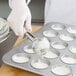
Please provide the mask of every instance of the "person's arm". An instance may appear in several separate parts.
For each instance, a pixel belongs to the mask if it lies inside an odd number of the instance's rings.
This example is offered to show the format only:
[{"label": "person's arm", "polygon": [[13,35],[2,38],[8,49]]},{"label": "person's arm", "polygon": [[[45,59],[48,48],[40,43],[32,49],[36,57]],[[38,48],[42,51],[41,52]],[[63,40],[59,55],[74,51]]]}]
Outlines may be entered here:
[{"label": "person's arm", "polygon": [[[27,4],[29,4],[31,0],[28,0],[27,2],[24,0],[18,0],[18,2],[15,0],[9,0],[9,5],[12,9],[12,10],[7,19],[7,20],[9,24],[9,25],[14,32],[17,36],[23,37],[25,33],[24,30],[24,23],[26,24],[25,27],[28,29],[25,31],[32,31],[31,20],[31,13],[29,8]],[[25,3],[24,4],[24,2],[25,2]],[[21,8],[20,9],[20,7],[21,7]]]}]

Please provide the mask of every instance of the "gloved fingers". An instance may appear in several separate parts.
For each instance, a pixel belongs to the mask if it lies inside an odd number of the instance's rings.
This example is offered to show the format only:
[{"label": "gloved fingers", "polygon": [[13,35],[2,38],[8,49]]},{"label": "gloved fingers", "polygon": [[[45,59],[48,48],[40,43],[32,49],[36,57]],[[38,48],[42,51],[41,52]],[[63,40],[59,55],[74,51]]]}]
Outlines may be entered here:
[{"label": "gloved fingers", "polygon": [[[10,23],[10,22],[8,22],[9,23],[9,25],[12,30],[18,37],[17,26],[13,23],[12,22]],[[12,24],[11,24],[12,23]]]},{"label": "gloved fingers", "polygon": [[20,27],[17,27],[16,35],[22,37],[24,36],[24,28],[22,26],[18,26]]},{"label": "gloved fingers", "polygon": [[29,32],[32,32],[32,27],[30,27],[28,28],[25,29]]},{"label": "gloved fingers", "polygon": [[[14,25],[15,26],[13,30],[14,30],[15,33],[17,36],[23,37],[24,36],[24,21],[20,19],[16,21],[15,21],[15,25]],[[15,30],[14,30],[15,29]]]},{"label": "gloved fingers", "polygon": [[[24,21],[26,21],[26,25],[25,26],[28,32],[29,30],[31,32],[32,31],[31,22],[31,13],[27,5],[26,10],[23,9],[25,6],[21,9],[24,11],[19,10],[20,13],[18,13],[19,12],[15,10],[14,12],[12,8],[12,11],[7,20],[10,22],[10,26],[13,31],[14,31],[17,36],[19,36],[23,37],[24,35],[24,28],[23,30],[24,26]],[[28,4],[30,1],[31,0],[28,0]],[[10,4],[11,5],[14,3]],[[10,1],[12,0],[8,0]],[[14,7],[14,9],[15,9],[15,8]],[[22,12],[20,12],[20,11],[21,11]],[[24,12],[24,13],[23,14],[23,12]]]},{"label": "gloved fingers", "polygon": [[31,21],[26,21],[26,26],[25,27],[27,31],[32,32],[32,28]]},{"label": "gloved fingers", "polygon": [[16,36],[23,37],[24,35],[23,27],[12,27],[14,28],[11,27],[14,32],[16,35]]},{"label": "gloved fingers", "polygon": [[8,22],[10,27],[17,36],[23,37],[24,35],[23,24],[24,26],[23,20],[19,20],[8,18]]},{"label": "gloved fingers", "polygon": [[25,27],[23,28],[24,34],[27,32]]},{"label": "gloved fingers", "polygon": [[31,19],[31,13],[29,9],[28,14],[26,20],[25,27],[27,31],[32,32],[32,28]]}]

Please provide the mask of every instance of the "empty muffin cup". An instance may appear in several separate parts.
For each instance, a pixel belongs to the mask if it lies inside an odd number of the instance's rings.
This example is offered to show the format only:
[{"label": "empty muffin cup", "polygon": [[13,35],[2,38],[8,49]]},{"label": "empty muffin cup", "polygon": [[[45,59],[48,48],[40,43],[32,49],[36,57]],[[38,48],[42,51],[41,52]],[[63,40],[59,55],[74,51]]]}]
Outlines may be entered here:
[{"label": "empty muffin cup", "polygon": [[75,46],[71,46],[69,47],[69,51],[75,54],[76,54],[76,44]]},{"label": "empty muffin cup", "polygon": [[12,60],[17,63],[25,63],[29,61],[29,57],[24,53],[17,53],[12,56]]},{"label": "empty muffin cup", "polygon": [[69,66],[65,65],[53,65],[51,70],[54,75],[59,76],[71,76],[72,75],[71,72],[71,68]]},{"label": "empty muffin cup", "polygon": [[43,35],[47,37],[55,37],[59,34],[58,33],[52,30],[47,30],[43,32]]},{"label": "empty muffin cup", "polygon": [[44,60],[37,59],[35,59],[31,61],[31,65],[33,68],[43,70],[41,69],[46,69],[50,66],[50,62],[46,60],[42,59]]},{"label": "empty muffin cup", "polygon": [[76,64],[76,57],[72,56],[65,55],[61,57],[62,62],[69,64]]},{"label": "empty muffin cup", "polygon": [[34,51],[32,47],[32,45],[27,45],[29,46],[25,46],[24,49],[25,52],[30,54],[34,53]]},{"label": "empty muffin cup", "polygon": [[65,26],[61,24],[57,23],[52,25],[51,24],[51,28],[55,30],[64,30],[65,28]]},{"label": "empty muffin cup", "polygon": [[74,36],[69,34],[61,34],[60,37],[61,40],[66,41],[70,41],[74,40]]},{"label": "empty muffin cup", "polygon": [[56,49],[64,49],[69,45],[67,43],[61,42],[52,42],[51,46]]},{"label": "empty muffin cup", "polygon": [[56,58],[60,55],[59,51],[54,51],[56,50],[49,49],[49,51],[43,56],[46,58]]}]

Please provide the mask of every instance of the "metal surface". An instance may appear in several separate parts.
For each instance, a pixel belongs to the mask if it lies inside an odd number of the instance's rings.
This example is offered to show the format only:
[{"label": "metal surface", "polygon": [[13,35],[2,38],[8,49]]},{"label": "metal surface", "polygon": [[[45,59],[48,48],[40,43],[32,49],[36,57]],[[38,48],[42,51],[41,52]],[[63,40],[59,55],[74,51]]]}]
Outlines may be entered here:
[{"label": "metal surface", "polygon": [[[56,50],[53,52],[58,53],[58,57],[52,58],[44,58],[47,59],[50,63],[49,67],[45,69],[37,69],[32,67],[31,64],[32,61],[37,59],[39,57],[34,53],[27,53],[24,51],[24,47],[31,44],[32,46],[32,43],[29,39],[25,40],[18,46],[7,53],[3,56],[3,62],[7,64],[21,69],[33,72],[41,75],[48,76],[58,76],[54,74],[51,70],[51,69],[53,65],[58,65],[56,64],[61,65],[65,65],[65,64],[70,67],[71,71],[71,74],[69,75],[65,75],[68,76],[76,76],[76,64],[72,65],[74,64],[68,64],[62,61],[61,58],[64,54],[65,55],[67,56],[67,55],[71,56],[76,55],[76,54],[69,51],[69,47],[76,44],[76,37],[73,37],[75,38],[71,41],[65,41],[60,39],[60,35],[63,34],[69,33],[71,35],[76,36],[72,34],[67,31],[68,26],[72,26],[70,25],[64,24],[62,23],[53,22],[49,23],[43,26],[43,28],[42,28],[38,31],[35,33],[34,34],[35,36],[39,38],[44,37],[43,32],[43,31],[48,30],[53,30],[57,32],[58,33],[56,37],[46,37],[49,39],[50,43],[50,49]],[[30,61],[26,63],[20,64],[19,62],[19,64],[15,62],[12,61],[12,56],[17,53],[25,53],[26,55],[30,55]],[[51,44],[54,42],[61,42],[61,44],[65,45],[66,47],[63,49],[57,49],[52,47]],[[64,25],[61,27],[66,27],[64,28],[63,29],[62,31],[61,29],[62,28],[56,27],[60,29],[58,30],[56,28],[54,29],[51,28],[52,24],[53,25],[55,24],[59,25],[57,24]],[[67,43],[65,44],[62,43]]]}]

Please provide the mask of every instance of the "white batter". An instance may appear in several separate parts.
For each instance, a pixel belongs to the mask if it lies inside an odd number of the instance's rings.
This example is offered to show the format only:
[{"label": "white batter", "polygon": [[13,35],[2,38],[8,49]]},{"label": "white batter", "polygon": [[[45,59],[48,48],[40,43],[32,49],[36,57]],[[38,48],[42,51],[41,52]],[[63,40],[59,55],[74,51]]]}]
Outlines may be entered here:
[{"label": "white batter", "polygon": [[44,57],[49,58],[57,58],[58,56],[58,55],[50,51],[48,52],[44,55]]},{"label": "white batter", "polygon": [[25,47],[24,46],[24,51],[28,53],[34,53],[33,49],[31,47],[30,49]]},{"label": "white batter", "polygon": [[70,41],[74,40],[74,38],[70,36],[65,35],[61,34],[63,35],[60,35],[60,39],[64,40],[65,41]]},{"label": "white batter", "polygon": [[52,29],[57,30],[63,30],[65,28],[60,24],[55,24],[54,26],[54,23],[51,27]]},{"label": "white batter", "polygon": [[21,55],[22,56],[18,56],[18,54],[15,54],[12,58],[13,61],[19,63],[25,63],[29,61],[29,58]]},{"label": "white batter", "polygon": [[69,49],[72,53],[76,53],[76,47],[70,47]]},{"label": "white batter", "polygon": [[53,68],[52,67],[52,71],[54,74],[61,75],[66,75],[71,73],[69,72],[71,72],[69,68],[65,66],[57,66]]},{"label": "white batter", "polygon": [[49,31],[44,31],[43,34],[44,36],[49,37],[56,37],[56,33],[52,31],[48,30]]},{"label": "white batter", "polygon": [[51,46],[56,49],[64,49],[66,47],[64,45],[60,44],[58,44],[52,43]]},{"label": "white batter", "polygon": [[66,63],[71,64],[76,64],[76,59],[68,56],[69,57],[61,57],[61,60]]},{"label": "white batter", "polygon": [[39,60],[39,61],[32,64],[33,67],[39,69],[43,69],[48,68],[48,64],[44,63]]},{"label": "white batter", "polygon": [[43,38],[35,43],[33,46],[35,48],[34,51],[39,55],[43,53],[44,51],[46,54],[47,50],[42,51],[44,50],[42,49],[46,49],[50,48],[50,43],[47,38],[43,37],[45,38]]},{"label": "white batter", "polygon": [[71,27],[67,28],[67,30],[69,33],[76,34],[76,27],[72,28],[74,27]]}]

